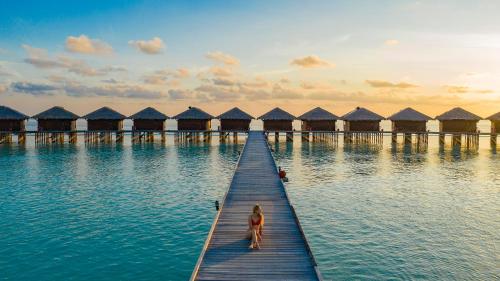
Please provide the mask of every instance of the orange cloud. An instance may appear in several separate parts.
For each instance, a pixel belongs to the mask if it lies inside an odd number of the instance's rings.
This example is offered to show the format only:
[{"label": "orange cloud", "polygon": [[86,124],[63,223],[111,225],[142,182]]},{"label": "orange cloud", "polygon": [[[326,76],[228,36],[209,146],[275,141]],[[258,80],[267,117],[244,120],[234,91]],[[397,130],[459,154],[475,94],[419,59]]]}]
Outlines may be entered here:
[{"label": "orange cloud", "polygon": [[463,93],[476,93],[483,94],[494,93],[494,91],[493,90],[483,89],[484,90],[477,89],[473,89],[469,87],[465,86],[444,86],[446,89],[448,93],[462,94]]},{"label": "orange cloud", "polygon": [[371,86],[375,88],[394,88],[403,89],[419,87],[416,85],[404,82],[397,83],[393,83],[388,81],[378,80],[366,80],[365,82],[369,84]]},{"label": "orange cloud", "polygon": [[330,67],[334,67],[335,65],[331,63],[321,59],[318,56],[314,55],[304,57],[295,59],[290,62],[291,65],[293,65],[305,68]]},{"label": "orange cloud", "polygon": [[239,65],[240,61],[236,58],[228,54],[223,53],[219,51],[214,51],[216,52],[210,52],[206,54],[206,57],[217,62],[220,62],[227,65]]},{"label": "orange cloud", "polygon": [[113,48],[108,44],[104,42],[97,39],[91,39],[83,34],[78,37],[71,36],[67,37],[66,41],[66,45],[65,47],[68,51],[77,53],[90,54],[109,54],[113,53]]}]

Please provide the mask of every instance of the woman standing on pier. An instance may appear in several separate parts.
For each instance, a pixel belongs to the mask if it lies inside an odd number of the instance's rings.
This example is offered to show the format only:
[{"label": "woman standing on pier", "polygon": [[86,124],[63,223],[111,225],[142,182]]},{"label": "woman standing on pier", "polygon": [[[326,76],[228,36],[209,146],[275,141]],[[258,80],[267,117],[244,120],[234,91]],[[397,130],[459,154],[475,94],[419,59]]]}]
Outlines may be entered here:
[{"label": "woman standing on pier", "polygon": [[251,243],[249,247],[251,249],[260,249],[259,240],[262,240],[262,236],[264,221],[264,215],[261,207],[258,204],[253,207],[253,213],[249,216],[248,220],[249,228],[247,234],[247,239],[251,239]]}]

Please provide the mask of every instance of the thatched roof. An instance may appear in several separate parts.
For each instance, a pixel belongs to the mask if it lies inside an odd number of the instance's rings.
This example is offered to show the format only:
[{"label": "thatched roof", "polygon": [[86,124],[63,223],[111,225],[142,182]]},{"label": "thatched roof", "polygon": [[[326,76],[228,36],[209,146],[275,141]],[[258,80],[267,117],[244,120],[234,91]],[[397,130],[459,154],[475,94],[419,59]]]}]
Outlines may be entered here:
[{"label": "thatched roof", "polygon": [[130,119],[145,120],[165,120],[169,118],[168,116],[151,107],[148,107],[134,114],[129,117]]},{"label": "thatched roof", "polygon": [[276,108],[259,117],[258,119],[265,120],[284,120],[291,121],[296,119],[296,117],[289,113],[283,110],[278,107],[276,107]]},{"label": "thatched roof", "polygon": [[99,109],[84,116],[83,117],[84,119],[91,120],[122,120],[126,118],[126,116],[108,107],[103,107]]},{"label": "thatched roof", "polygon": [[342,116],[341,119],[347,121],[380,121],[385,119],[384,117],[373,112],[367,109],[361,107],[357,107],[357,108],[350,112]]},{"label": "thatched roof", "polygon": [[456,107],[442,114],[437,116],[436,119],[441,121],[446,120],[461,120],[474,121],[478,121],[482,119],[481,117],[474,114],[459,107]]},{"label": "thatched roof", "polygon": [[217,118],[223,120],[223,119],[228,120],[251,120],[255,118],[237,107],[235,107],[230,110],[218,116]]},{"label": "thatched roof", "polygon": [[500,121],[500,112],[497,113],[492,115],[487,118],[485,118],[491,121]]},{"label": "thatched roof", "polygon": [[4,106],[0,106],[0,120],[25,120],[29,118],[30,117],[13,109],[9,107]]},{"label": "thatched roof", "polygon": [[42,112],[35,115],[31,118],[37,119],[46,120],[75,120],[81,117],[59,106],[55,106],[43,112]]},{"label": "thatched roof", "polygon": [[429,120],[432,120],[432,118],[428,116],[409,107],[408,107],[394,114],[387,118],[388,119],[392,121],[421,121],[425,122]]},{"label": "thatched roof", "polygon": [[303,114],[297,118],[297,119],[305,121],[316,121],[333,120],[337,120],[340,118],[339,117],[319,107],[317,107]]},{"label": "thatched roof", "polygon": [[190,107],[185,111],[173,117],[173,119],[182,120],[189,120],[187,119],[194,120],[209,120],[214,118],[213,116],[200,109],[196,107]]}]

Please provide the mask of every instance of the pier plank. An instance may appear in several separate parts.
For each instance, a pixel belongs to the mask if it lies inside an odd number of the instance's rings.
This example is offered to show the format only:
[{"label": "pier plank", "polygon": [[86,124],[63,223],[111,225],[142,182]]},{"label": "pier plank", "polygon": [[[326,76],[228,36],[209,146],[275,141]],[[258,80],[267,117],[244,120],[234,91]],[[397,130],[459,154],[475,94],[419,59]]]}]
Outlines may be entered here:
[{"label": "pier plank", "polygon": [[[286,192],[276,170],[276,166],[264,136],[262,132],[250,132],[229,188],[221,208],[215,220],[197,264],[190,280],[321,280],[320,274],[294,211],[290,203]],[[260,250],[248,250],[249,242],[245,237],[248,216],[256,202],[262,206],[265,217],[264,235]]]}]

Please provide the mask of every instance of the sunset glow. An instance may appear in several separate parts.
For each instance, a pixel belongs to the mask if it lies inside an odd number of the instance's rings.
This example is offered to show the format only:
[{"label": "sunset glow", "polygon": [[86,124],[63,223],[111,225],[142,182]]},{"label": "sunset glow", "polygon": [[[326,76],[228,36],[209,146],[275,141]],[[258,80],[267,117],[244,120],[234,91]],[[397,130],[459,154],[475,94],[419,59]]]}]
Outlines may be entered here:
[{"label": "sunset glow", "polygon": [[365,1],[357,3],[350,1],[167,1],[85,1],[81,3],[61,4],[57,1],[5,2],[0,15],[0,103],[32,115],[54,105],[60,105],[82,115],[102,106],[110,106],[127,115],[151,105],[171,116],[182,111],[189,105],[198,106],[215,115],[237,106],[257,116],[278,105],[296,115],[320,105],[340,116],[356,106],[366,107],[386,116],[410,105],[432,117],[458,105],[484,117],[500,111],[500,20],[498,13],[500,1]]}]

